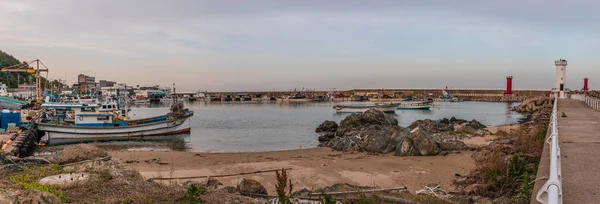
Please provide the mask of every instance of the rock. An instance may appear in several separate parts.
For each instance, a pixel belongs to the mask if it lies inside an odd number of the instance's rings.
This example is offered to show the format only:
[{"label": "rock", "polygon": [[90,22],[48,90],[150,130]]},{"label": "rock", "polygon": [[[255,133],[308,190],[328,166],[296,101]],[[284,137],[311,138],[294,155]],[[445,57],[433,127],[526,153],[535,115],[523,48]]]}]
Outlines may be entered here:
[{"label": "rock", "polygon": [[465,127],[470,127],[476,130],[482,129],[488,127],[482,124],[478,121],[474,119],[470,121],[466,124],[465,123]]},{"label": "rock", "polygon": [[235,193],[236,191],[236,187],[231,186],[227,186],[223,188],[229,193]]},{"label": "rock", "polygon": [[513,108],[513,110],[518,112],[525,113],[531,113],[536,112],[541,109],[545,109],[549,108],[551,109],[553,105],[553,98],[547,97],[542,97],[538,98],[534,98],[526,100],[521,103],[517,106]]},{"label": "rock", "polygon": [[216,189],[224,185],[221,182],[214,178],[209,178],[205,181],[203,187],[204,185],[207,189],[208,188]]},{"label": "rock", "polygon": [[[334,135],[332,132],[322,132],[319,138],[320,146],[326,146],[338,151],[364,151],[376,153],[389,153],[395,151],[396,147],[396,138],[400,133],[405,132],[401,127],[397,126],[398,123],[396,119],[376,109],[371,109],[364,113],[356,114],[352,114],[343,119]],[[324,129],[333,130],[333,128],[322,128],[326,126],[330,127],[332,123],[327,121],[318,128],[319,130]]]},{"label": "rock", "polygon": [[20,172],[24,170],[25,165],[24,165],[20,163],[18,164],[10,164],[4,165],[0,167],[0,174],[8,174],[13,173]]},{"label": "rock", "polygon": [[310,193],[311,193],[313,192],[307,189],[308,188],[304,188],[300,190],[292,193],[292,196],[297,197],[308,197]]},{"label": "rock", "polygon": [[450,124],[463,124],[467,122],[467,120],[461,119],[457,119],[454,117],[453,117],[449,120]]},{"label": "rock", "polygon": [[315,132],[319,133],[322,132],[333,132],[337,131],[338,127],[338,124],[336,122],[327,120],[320,125],[316,128]]},{"label": "rock", "polygon": [[65,148],[60,155],[58,161],[61,164],[71,163],[105,157],[108,156],[107,152],[97,147],[91,145],[85,144],[76,145],[69,147]]},{"label": "rock", "polygon": [[388,116],[384,113],[378,110],[374,109],[370,109],[362,113],[356,114],[351,114],[341,121],[340,125],[336,132],[336,136],[344,136],[351,132],[359,130],[364,127],[374,125],[393,126],[397,126],[398,122],[395,118]]},{"label": "rock", "polygon": [[484,197],[485,198],[481,198],[475,201],[476,204],[493,204],[492,200],[490,198]]},{"label": "rock", "polygon": [[473,195],[478,193],[485,189],[485,185],[483,184],[471,184],[465,188],[465,193],[468,195]]},{"label": "rock", "polygon": [[371,189],[375,189],[375,187],[365,186],[359,186],[353,185],[346,183],[340,183],[318,189],[312,192],[322,193],[327,192],[336,192],[349,191],[366,190]]},{"label": "rock", "polygon": [[320,136],[318,137],[318,141],[321,143],[326,143],[332,140],[335,136],[335,132],[327,132],[320,134]]},{"label": "rock", "polygon": [[450,124],[450,121],[446,118],[444,118],[439,121],[439,122],[445,124]]},{"label": "rock", "polygon": [[449,140],[440,143],[440,149],[443,151],[464,150],[469,149],[469,148],[464,142],[457,140]]},{"label": "rock", "polygon": [[448,132],[453,130],[453,125],[450,125],[439,122],[427,119],[425,120],[418,120],[414,122],[410,125],[411,126],[406,127],[412,130],[416,128],[418,128],[422,130],[425,130],[432,133]]},{"label": "rock", "polygon": [[254,180],[244,178],[238,185],[236,188],[236,191],[243,195],[254,194],[264,195],[268,195],[266,190],[264,186],[260,183]]},{"label": "rock", "polygon": [[64,187],[73,185],[87,181],[90,177],[90,173],[69,173],[67,174],[62,174],[50,176],[43,178],[38,182],[41,184],[54,185],[58,185]]},{"label": "rock", "polygon": [[441,151],[439,144],[435,139],[431,137],[432,134],[419,128],[415,128],[415,129],[411,131],[409,136],[400,137],[397,146],[395,154],[397,156],[423,156],[438,155]]},{"label": "rock", "polygon": [[463,126],[463,132],[469,134],[474,134],[477,130],[470,126]]},{"label": "rock", "polygon": [[49,193],[37,191],[38,190],[18,190],[14,191],[9,189],[0,189],[0,203],[20,203],[51,204],[62,203],[60,199],[54,195]]},{"label": "rock", "polygon": [[455,132],[464,132],[464,126],[463,126],[459,124],[455,125],[454,124],[454,128],[453,126]]},{"label": "rock", "polygon": [[357,137],[361,137],[360,143],[358,143],[361,149],[367,152],[378,153],[389,153],[395,151],[396,147],[395,142],[395,136],[400,132],[404,133],[408,133],[407,129],[403,131],[403,130],[399,128],[395,128],[388,126],[370,126],[363,129]]}]

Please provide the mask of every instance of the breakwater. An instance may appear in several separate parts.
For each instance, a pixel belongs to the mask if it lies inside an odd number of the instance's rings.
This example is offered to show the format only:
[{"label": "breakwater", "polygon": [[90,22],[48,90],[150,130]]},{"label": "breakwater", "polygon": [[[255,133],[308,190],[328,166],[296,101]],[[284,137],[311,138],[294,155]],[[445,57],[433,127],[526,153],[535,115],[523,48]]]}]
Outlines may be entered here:
[{"label": "breakwater", "polygon": [[[357,101],[375,98],[380,95],[393,96],[399,98],[406,98],[411,97],[423,99],[426,98],[436,98],[440,96],[445,92],[451,95],[462,98],[469,101],[496,102],[517,102],[532,98],[548,96],[552,93],[548,90],[513,90],[511,95],[506,95],[504,89],[352,89],[350,90],[314,90],[302,91],[302,94],[310,98],[322,98],[331,97],[327,100],[334,101]],[[296,94],[299,91],[230,91],[228,92],[205,92],[207,100],[231,97],[231,101],[235,100],[237,96],[243,96],[238,100],[253,100],[259,98],[265,98],[265,96],[271,99],[277,97]]]}]

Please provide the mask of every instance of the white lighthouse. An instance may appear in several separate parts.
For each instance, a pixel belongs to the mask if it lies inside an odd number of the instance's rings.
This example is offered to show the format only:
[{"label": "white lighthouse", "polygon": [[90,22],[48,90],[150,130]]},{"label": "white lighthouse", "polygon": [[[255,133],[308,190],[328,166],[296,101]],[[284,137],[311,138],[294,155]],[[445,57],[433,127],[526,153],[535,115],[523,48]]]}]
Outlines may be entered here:
[{"label": "white lighthouse", "polygon": [[567,60],[563,59],[561,59],[555,61],[556,71],[556,89],[557,97],[561,98],[565,98],[567,97],[565,85],[566,77],[566,72]]}]

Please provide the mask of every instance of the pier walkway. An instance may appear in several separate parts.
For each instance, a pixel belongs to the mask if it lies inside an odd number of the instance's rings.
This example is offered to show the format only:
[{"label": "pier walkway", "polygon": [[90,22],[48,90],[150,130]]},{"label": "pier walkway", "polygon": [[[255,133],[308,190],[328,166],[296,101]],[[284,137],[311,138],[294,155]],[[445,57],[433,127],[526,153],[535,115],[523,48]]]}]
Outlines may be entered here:
[{"label": "pier walkway", "polygon": [[[600,111],[591,108],[581,101],[572,99],[559,99],[557,113],[558,118],[559,144],[561,150],[563,203],[596,203],[600,202]],[[567,117],[561,117],[564,112]]]}]

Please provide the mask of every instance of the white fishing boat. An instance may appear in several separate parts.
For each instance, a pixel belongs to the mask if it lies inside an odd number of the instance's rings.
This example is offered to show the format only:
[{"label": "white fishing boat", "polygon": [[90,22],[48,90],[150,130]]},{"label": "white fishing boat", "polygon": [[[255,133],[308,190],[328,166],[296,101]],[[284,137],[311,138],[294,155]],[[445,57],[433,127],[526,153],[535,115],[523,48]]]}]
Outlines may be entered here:
[{"label": "white fishing boat", "polygon": [[384,104],[366,105],[337,105],[333,107],[338,113],[361,113],[366,111],[370,109],[376,109],[381,111],[385,113],[395,113],[399,105],[398,103],[388,103]]},{"label": "white fishing boat", "polygon": [[99,111],[104,107],[92,104],[76,104],[69,107],[73,111],[74,121],[72,122],[57,117],[51,112],[47,112],[38,124],[39,129],[46,133],[45,139],[47,143],[52,145],[57,144],[77,143],[82,142],[123,140],[140,139],[150,139],[155,137],[190,133],[190,128],[182,128],[181,126],[189,117],[193,116],[193,112],[183,108],[183,103],[177,103],[172,106],[170,113],[164,115],[148,118],[133,120],[128,120],[117,112],[113,111]]},{"label": "white fishing boat", "polygon": [[401,103],[398,107],[397,109],[406,110],[429,110],[433,104],[433,101],[425,101],[427,102],[409,103]]}]

